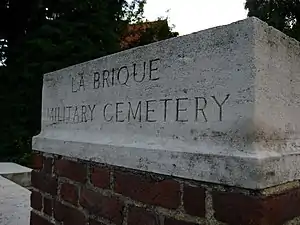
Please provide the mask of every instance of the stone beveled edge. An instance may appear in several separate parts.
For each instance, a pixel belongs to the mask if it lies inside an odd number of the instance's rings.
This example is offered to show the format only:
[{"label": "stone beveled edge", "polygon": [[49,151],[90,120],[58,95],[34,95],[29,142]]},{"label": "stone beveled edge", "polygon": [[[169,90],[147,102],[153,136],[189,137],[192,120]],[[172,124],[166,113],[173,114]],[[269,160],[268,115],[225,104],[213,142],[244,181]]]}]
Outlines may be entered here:
[{"label": "stone beveled edge", "polygon": [[139,170],[141,171],[150,172],[206,182],[250,189],[264,189],[300,179],[300,152],[298,151],[287,153],[278,153],[270,151],[263,151],[241,152],[235,151],[231,153],[195,152],[184,152],[156,149],[106,145],[95,143],[91,143],[76,141],[69,141],[47,138],[40,136],[33,137],[33,150],[49,154],[55,154],[67,157],[99,163]]}]

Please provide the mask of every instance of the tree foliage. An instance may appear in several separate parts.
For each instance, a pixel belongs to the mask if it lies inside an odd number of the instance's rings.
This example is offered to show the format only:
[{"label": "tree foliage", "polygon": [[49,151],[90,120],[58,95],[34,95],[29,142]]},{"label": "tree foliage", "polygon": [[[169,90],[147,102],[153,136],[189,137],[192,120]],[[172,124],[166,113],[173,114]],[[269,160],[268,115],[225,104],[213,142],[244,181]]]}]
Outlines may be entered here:
[{"label": "tree foliage", "polygon": [[[120,41],[129,24],[143,21],[143,10],[146,0],[134,0],[129,2],[125,0],[34,0],[27,1],[20,0],[1,0],[0,5],[0,62],[4,62],[6,66],[0,66],[0,98],[1,102],[0,109],[2,117],[0,121],[0,161],[14,158],[21,163],[26,159],[31,150],[31,138],[38,133],[40,129],[42,80],[43,74],[75,64],[103,56],[121,50]],[[148,37],[147,42],[157,41],[154,37]],[[167,34],[162,39],[168,38]]]},{"label": "tree foliage", "polygon": [[270,25],[282,31],[288,35],[297,39],[300,41],[300,0],[247,0],[245,8],[249,10],[248,16],[254,16],[259,18],[266,22]]}]

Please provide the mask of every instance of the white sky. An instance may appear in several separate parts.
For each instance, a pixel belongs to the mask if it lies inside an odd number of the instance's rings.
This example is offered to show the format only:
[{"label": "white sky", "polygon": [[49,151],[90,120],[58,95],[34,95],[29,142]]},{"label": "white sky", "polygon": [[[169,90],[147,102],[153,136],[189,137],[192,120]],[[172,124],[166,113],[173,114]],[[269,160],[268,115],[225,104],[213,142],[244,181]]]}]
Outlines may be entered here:
[{"label": "white sky", "polygon": [[[170,21],[170,25],[175,25],[174,31],[177,31],[181,35],[187,34],[216,26],[228,24],[232,22],[246,18],[247,12],[244,8],[245,0],[147,0],[147,3],[145,7],[145,15],[147,19],[151,21],[156,19],[161,16],[168,16]],[[167,13],[166,12],[167,10],[171,10]]]}]

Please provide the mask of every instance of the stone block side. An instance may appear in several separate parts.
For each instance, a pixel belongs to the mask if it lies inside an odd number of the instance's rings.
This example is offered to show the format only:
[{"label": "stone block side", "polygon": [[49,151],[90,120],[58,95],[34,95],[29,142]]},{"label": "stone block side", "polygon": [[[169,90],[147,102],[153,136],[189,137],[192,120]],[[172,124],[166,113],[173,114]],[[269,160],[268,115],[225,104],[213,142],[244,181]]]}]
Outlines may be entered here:
[{"label": "stone block side", "polygon": [[70,225],[202,225],[218,224],[241,225],[284,225],[300,216],[300,187],[299,182],[295,182],[265,190],[249,190],[212,184],[129,169],[74,159],[52,154],[44,154],[36,152],[33,158],[35,168],[32,172],[32,186],[31,205],[33,209],[31,213],[31,225],[52,225],[57,224]]}]

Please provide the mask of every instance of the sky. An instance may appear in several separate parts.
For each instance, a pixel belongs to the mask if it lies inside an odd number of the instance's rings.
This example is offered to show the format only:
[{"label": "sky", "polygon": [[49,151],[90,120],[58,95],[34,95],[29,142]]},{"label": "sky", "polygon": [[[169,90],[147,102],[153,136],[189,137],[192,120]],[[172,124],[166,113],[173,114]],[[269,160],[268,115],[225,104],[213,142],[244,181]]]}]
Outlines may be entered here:
[{"label": "sky", "polygon": [[178,31],[180,35],[183,35],[213,27],[227,24],[246,18],[247,12],[244,8],[245,0],[147,0],[147,3],[145,7],[145,18],[151,21],[156,19],[161,16],[163,17],[168,16],[171,25],[175,25],[174,31]]}]

